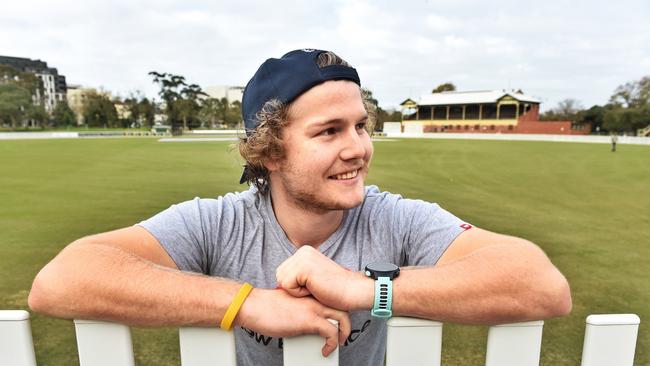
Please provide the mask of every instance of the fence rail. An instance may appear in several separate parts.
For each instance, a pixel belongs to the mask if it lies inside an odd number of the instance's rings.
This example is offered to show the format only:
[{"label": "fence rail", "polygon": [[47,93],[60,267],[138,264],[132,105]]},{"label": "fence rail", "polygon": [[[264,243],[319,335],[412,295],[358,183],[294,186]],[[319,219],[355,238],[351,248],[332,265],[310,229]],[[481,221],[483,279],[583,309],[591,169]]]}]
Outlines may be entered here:
[{"label": "fence rail", "polygon": [[[586,320],[586,329],[581,366],[632,366],[640,318],[633,314],[589,315]],[[397,317],[388,320],[386,366],[409,365],[439,366],[441,362],[442,333],[443,323],[415,318]],[[130,328],[124,325],[99,321],[75,320],[79,359],[82,366],[134,366],[134,361]],[[542,336],[543,320],[520,323],[499,325],[490,327],[487,341],[486,366],[539,366]],[[196,366],[213,365],[236,366],[234,333],[214,328],[185,327],[179,329],[181,361],[183,366]],[[0,365],[23,366],[36,366],[28,312],[21,310],[0,310]],[[313,334],[284,339],[284,366],[312,365],[317,366],[338,365],[338,349],[325,359],[320,352],[324,339]]]}]

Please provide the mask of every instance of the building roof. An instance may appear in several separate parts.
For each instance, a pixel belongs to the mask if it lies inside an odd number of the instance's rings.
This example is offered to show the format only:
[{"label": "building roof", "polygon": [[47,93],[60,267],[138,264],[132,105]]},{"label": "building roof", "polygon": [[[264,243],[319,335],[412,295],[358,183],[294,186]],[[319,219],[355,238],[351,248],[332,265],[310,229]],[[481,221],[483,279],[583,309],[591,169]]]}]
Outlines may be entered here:
[{"label": "building roof", "polygon": [[400,102],[400,106],[415,105],[417,105],[417,102],[410,98],[408,98],[401,103]]},{"label": "building roof", "polygon": [[491,90],[489,91],[471,91],[459,92],[455,91],[451,92],[445,92],[422,95],[417,102],[418,105],[441,105],[464,104],[495,103],[506,95],[511,97],[521,102],[541,103],[541,101],[530,96],[525,95],[520,91]]},{"label": "building roof", "polygon": [[61,93],[65,93],[67,88],[65,78],[63,75],[59,75],[56,68],[48,67],[46,62],[39,60],[34,60],[26,58],[7,56],[0,55],[0,65],[7,65],[21,72],[26,72],[41,75],[53,75],[55,79],[55,84],[56,92]]}]

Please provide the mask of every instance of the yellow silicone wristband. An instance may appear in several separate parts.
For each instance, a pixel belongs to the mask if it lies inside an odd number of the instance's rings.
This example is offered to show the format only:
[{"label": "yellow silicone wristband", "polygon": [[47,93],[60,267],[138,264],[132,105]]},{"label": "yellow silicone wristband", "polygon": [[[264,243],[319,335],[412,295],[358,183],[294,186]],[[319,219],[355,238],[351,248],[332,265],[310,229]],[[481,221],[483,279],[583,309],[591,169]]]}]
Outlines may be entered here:
[{"label": "yellow silicone wristband", "polygon": [[235,318],[242,305],[254,287],[248,283],[244,283],[237,293],[233,299],[226,312],[221,322],[220,327],[225,330],[231,330]]}]

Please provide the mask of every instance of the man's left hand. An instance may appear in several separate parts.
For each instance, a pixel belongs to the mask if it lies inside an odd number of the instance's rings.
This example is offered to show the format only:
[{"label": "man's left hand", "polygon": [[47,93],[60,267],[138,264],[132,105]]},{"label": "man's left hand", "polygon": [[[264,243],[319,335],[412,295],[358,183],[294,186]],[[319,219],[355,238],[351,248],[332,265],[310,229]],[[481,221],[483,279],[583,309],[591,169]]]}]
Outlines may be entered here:
[{"label": "man's left hand", "polygon": [[324,255],[313,247],[304,245],[295,254],[283,262],[276,271],[277,284],[290,294],[296,297],[311,295],[324,305],[341,310],[347,311],[367,309],[372,308],[374,296],[374,282],[362,273],[349,270],[341,266]]}]

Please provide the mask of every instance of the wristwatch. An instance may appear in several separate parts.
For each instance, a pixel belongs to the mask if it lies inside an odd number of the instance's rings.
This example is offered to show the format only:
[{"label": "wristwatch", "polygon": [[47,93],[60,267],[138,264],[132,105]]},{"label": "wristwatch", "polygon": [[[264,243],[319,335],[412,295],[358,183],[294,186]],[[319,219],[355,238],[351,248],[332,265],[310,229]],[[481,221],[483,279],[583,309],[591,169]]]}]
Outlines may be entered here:
[{"label": "wristwatch", "polygon": [[373,316],[383,318],[388,318],[392,316],[392,280],[399,276],[400,268],[393,263],[376,262],[366,265],[365,270],[365,275],[375,280],[375,291],[374,304],[370,314]]}]

